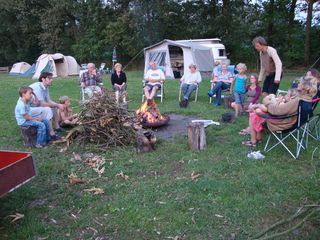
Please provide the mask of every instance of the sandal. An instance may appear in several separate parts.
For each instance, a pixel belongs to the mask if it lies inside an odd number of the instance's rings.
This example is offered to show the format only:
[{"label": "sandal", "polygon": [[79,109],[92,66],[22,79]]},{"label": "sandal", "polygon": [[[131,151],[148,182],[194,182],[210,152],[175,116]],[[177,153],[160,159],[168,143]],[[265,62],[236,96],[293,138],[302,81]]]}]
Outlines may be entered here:
[{"label": "sandal", "polygon": [[254,143],[250,141],[245,141],[241,143],[244,145],[250,147],[256,147],[257,146],[256,143]]},{"label": "sandal", "polygon": [[262,144],[262,139],[257,139],[257,144]]},{"label": "sandal", "polygon": [[245,136],[250,134],[246,129],[242,129],[239,133],[239,135],[241,135]]}]

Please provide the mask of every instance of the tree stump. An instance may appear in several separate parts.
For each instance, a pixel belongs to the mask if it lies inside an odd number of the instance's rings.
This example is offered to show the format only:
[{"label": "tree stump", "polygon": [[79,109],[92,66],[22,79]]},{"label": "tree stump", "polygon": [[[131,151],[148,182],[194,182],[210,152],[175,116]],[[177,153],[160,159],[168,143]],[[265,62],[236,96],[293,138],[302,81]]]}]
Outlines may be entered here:
[{"label": "tree stump", "polygon": [[20,126],[22,138],[23,140],[24,146],[29,147],[35,147],[36,143],[37,135],[37,127],[31,126],[22,126],[21,128]]},{"label": "tree stump", "polygon": [[193,150],[202,150],[206,149],[206,136],[204,127],[204,123],[197,122],[195,123],[190,123],[188,126],[188,139],[189,147]]},{"label": "tree stump", "polygon": [[136,134],[137,150],[138,153],[147,152],[154,150],[155,150],[155,147],[156,137],[153,131],[149,130],[140,129]]}]

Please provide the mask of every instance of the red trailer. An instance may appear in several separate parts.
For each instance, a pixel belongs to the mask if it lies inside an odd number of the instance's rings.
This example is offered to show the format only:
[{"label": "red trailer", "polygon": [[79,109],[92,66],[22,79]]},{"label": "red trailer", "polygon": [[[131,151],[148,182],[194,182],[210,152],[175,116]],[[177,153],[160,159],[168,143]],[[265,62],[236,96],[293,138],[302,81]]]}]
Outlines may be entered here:
[{"label": "red trailer", "polygon": [[4,151],[0,150],[0,197],[1,197],[17,188],[26,183],[36,176],[35,162],[31,152]]}]

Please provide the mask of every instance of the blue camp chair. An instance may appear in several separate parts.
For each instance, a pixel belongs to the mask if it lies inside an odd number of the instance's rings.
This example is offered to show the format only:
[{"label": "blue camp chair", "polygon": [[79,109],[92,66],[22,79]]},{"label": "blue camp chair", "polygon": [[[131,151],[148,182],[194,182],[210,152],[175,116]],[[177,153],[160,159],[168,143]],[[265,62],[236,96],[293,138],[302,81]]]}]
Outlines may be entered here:
[{"label": "blue camp chair", "polygon": [[[235,65],[229,65],[228,68],[228,72],[229,72],[233,75],[238,73],[238,72],[235,67]],[[220,97],[224,98],[224,93],[229,92],[230,92],[230,88],[228,88],[223,90],[222,91],[222,96]],[[221,72],[221,66],[215,67],[218,68],[213,70],[213,75],[215,71],[216,72],[218,73]],[[214,82],[211,82],[210,90],[213,89],[213,88],[215,84]],[[209,102],[211,105],[212,101],[212,97],[209,97]]]}]

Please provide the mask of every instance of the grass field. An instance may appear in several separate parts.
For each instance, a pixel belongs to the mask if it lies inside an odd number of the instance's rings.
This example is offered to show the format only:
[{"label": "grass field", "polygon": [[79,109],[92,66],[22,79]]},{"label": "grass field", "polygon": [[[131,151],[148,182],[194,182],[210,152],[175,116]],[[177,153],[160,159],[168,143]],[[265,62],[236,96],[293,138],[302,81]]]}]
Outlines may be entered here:
[{"label": "grass field", "polygon": [[[204,151],[194,152],[188,150],[186,137],[181,137],[168,141],[158,141],[156,151],[138,155],[133,147],[106,149],[101,154],[107,162],[105,171],[101,178],[91,169],[82,163],[70,161],[73,152],[83,153],[92,151],[89,144],[85,148],[72,144],[66,152],[60,152],[61,146],[52,145],[45,149],[32,149],[36,162],[38,174],[35,179],[4,197],[0,199],[0,239],[143,239],[172,239],[183,234],[183,239],[249,239],[275,222],[290,216],[302,205],[319,203],[320,196],[319,185],[320,156],[319,143],[311,141],[308,150],[303,152],[299,160],[292,159],[289,154],[280,148],[266,155],[264,160],[247,159],[248,148],[240,145],[245,138],[237,133],[247,125],[247,119],[244,115],[231,124],[223,124],[219,126],[209,126],[206,130],[208,148]],[[29,78],[12,77],[2,74],[0,78],[0,149],[23,151],[31,151],[23,147],[19,129],[16,125],[13,112],[17,99],[17,89],[23,85],[30,85],[33,81]],[[178,105],[178,81],[167,81],[164,102],[158,105],[163,113],[178,113],[219,121],[222,113],[227,111],[221,107],[216,109],[210,105],[206,93],[210,85],[207,78],[200,86],[198,102],[190,102],[189,109],[180,109]],[[55,79],[50,90],[52,99],[57,100],[60,95],[70,95],[75,111],[79,110],[78,103],[80,96],[77,78]],[[298,229],[283,237],[283,239],[320,239],[319,215],[315,215]],[[137,109],[141,102],[141,72],[128,72],[129,106],[131,110]],[[281,84],[281,89],[286,89],[291,81],[302,73],[296,72],[287,72]],[[68,176],[72,171],[84,180],[88,181],[84,184],[69,185]],[[100,187],[106,193],[98,195],[82,191],[92,187]],[[9,216],[16,213],[24,214],[24,218],[12,224]],[[121,171],[130,178],[124,180],[114,176]],[[191,178],[192,171],[202,174],[195,182]],[[109,76],[104,77],[105,86],[110,89]]]}]

